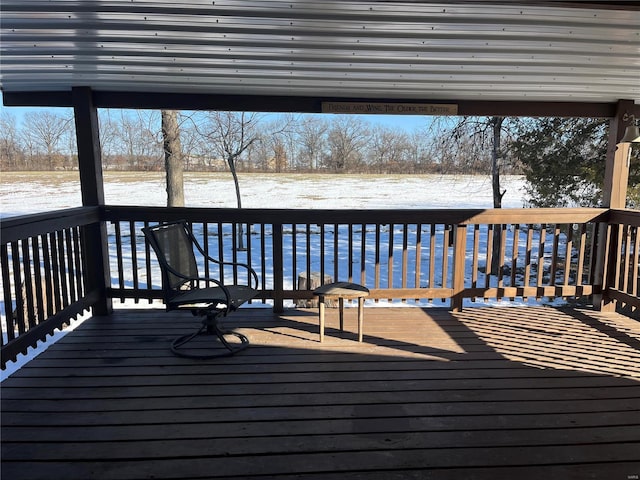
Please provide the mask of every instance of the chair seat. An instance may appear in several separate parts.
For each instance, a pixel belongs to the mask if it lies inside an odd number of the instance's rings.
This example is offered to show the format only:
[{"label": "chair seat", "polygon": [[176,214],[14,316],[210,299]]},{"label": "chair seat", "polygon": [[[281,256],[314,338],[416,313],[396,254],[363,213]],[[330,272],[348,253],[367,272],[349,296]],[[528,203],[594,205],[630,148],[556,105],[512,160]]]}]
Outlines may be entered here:
[{"label": "chair seat", "polygon": [[[200,308],[221,304],[226,305],[227,300],[223,290],[218,287],[210,287],[191,290],[186,291],[172,298],[167,305],[169,309],[178,308],[191,308],[189,307]],[[235,310],[244,303],[250,300],[256,296],[258,292],[254,289],[247,286],[237,285],[225,286],[229,292],[231,300],[231,309]]]}]

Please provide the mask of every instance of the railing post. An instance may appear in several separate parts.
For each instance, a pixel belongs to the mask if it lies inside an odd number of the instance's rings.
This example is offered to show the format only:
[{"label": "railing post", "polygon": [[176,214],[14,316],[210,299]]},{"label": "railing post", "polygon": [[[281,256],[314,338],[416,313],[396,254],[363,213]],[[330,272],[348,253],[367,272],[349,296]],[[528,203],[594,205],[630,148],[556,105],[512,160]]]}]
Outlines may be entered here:
[{"label": "railing post", "polygon": [[273,311],[276,313],[280,313],[284,311],[283,301],[284,289],[284,273],[283,250],[283,225],[279,223],[272,224],[273,245],[273,280],[274,304]]},{"label": "railing post", "polygon": [[[619,100],[617,107],[616,116],[611,118],[610,122],[603,191],[603,206],[609,208],[624,209],[626,205],[626,196],[628,184],[630,144],[625,143],[617,144],[623,135],[625,128],[632,121],[634,109],[633,101],[627,100]],[[618,259],[616,236],[606,223],[600,223],[598,230],[598,238],[594,282],[594,286],[602,285],[602,292],[593,296],[594,308],[604,311],[615,311],[616,303],[608,298],[607,291],[615,275],[615,269]]]},{"label": "railing post", "polygon": [[[92,90],[87,87],[74,87],[72,91],[78,151],[78,160],[83,206],[104,206],[104,192],[97,108],[93,105]],[[83,249],[87,272],[87,292],[99,291],[99,299],[93,306],[93,313],[97,315],[106,315],[112,311],[112,301],[107,296],[107,288],[110,282],[106,228],[104,221],[100,223],[86,226],[83,230]]]},{"label": "railing post", "polygon": [[458,225],[455,227],[454,240],[452,286],[451,311],[458,312],[462,311],[463,303],[463,297],[465,274],[466,252],[466,235],[467,225]]}]

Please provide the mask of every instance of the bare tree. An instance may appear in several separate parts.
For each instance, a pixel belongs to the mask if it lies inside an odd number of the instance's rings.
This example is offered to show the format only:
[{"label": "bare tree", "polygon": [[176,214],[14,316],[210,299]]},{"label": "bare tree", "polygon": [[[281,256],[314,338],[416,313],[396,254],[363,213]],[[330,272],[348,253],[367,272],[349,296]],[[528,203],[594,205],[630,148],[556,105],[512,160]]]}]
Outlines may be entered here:
[{"label": "bare tree", "polygon": [[510,135],[510,130],[517,120],[502,117],[442,117],[434,121],[431,136],[437,143],[440,150],[440,160],[446,173],[453,166],[453,171],[480,172],[489,171],[491,176],[493,203],[493,208],[502,208],[502,199],[506,191],[501,187],[500,178],[504,168],[506,156],[502,145],[505,135]]},{"label": "bare tree", "polygon": [[261,143],[268,148],[265,152],[268,156],[268,166],[273,168],[278,173],[289,170],[293,163],[293,160],[296,154],[296,147],[297,143],[296,130],[294,126],[298,123],[297,115],[287,114],[278,117],[273,121],[266,124]]},{"label": "bare tree", "polygon": [[[207,138],[219,156],[225,159],[232,174],[235,188],[238,209],[242,208],[241,194],[237,171],[237,164],[244,152],[252,145],[260,140],[258,125],[261,117],[255,113],[237,112],[207,112],[202,125],[194,123],[203,136]],[[244,250],[244,230],[241,224],[238,230],[238,244],[240,250]]]},{"label": "bare tree", "polygon": [[181,114],[179,118],[180,141],[182,152],[184,169],[187,171],[201,170],[210,167],[212,156],[210,152],[210,147],[208,143],[197,130],[192,120],[192,116]]},{"label": "bare tree", "polygon": [[103,165],[106,170],[112,167],[119,152],[118,149],[120,145],[118,138],[120,128],[117,121],[112,114],[112,110],[108,109],[102,109],[97,113],[99,114],[100,132],[100,144],[101,148]]},{"label": "bare tree", "polygon": [[373,128],[371,136],[370,149],[370,163],[377,173],[381,173],[398,172],[402,173],[406,172],[407,161],[409,157],[409,141],[408,137],[404,132],[380,125]]},{"label": "bare tree", "polygon": [[55,160],[56,154],[60,154],[59,150],[61,141],[66,133],[73,123],[71,117],[66,117],[47,110],[35,112],[27,112],[24,117],[24,122],[25,134],[34,146],[36,150],[45,154],[49,170],[55,169]]},{"label": "bare tree", "polygon": [[329,155],[326,162],[327,166],[335,172],[342,172],[353,169],[361,165],[363,156],[364,149],[369,139],[369,134],[368,125],[358,117],[345,115],[340,115],[335,118],[329,130],[328,135]]},{"label": "bare tree", "polygon": [[408,150],[409,162],[413,167],[415,173],[426,173],[432,171],[433,165],[433,160],[431,155],[431,151],[429,147],[427,132],[420,129],[417,129],[410,133],[408,140]]},{"label": "bare tree", "polygon": [[118,138],[125,149],[128,164],[138,169],[160,169],[164,155],[161,131],[157,128],[161,121],[158,117],[159,112],[155,111],[147,111],[139,110],[133,111],[121,110],[119,120],[120,128]]},{"label": "bare tree", "polygon": [[6,110],[0,111],[0,166],[6,169],[14,170],[20,168],[20,158],[24,156],[19,145],[19,141],[16,118]]},{"label": "bare tree", "polygon": [[260,140],[258,125],[260,118],[257,114],[244,112],[207,112],[203,124],[197,127],[200,132],[210,143],[215,151],[220,157],[225,159],[233,177],[238,208],[242,208],[240,187],[237,172],[237,165],[242,155],[251,145]]},{"label": "bare tree", "polygon": [[505,118],[503,117],[490,117],[488,123],[492,136],[491,163],[492,188],[494,208],[502,208],[502,199],[506,191],[501,188],[500,182],[501,168],[500,161],[502,157],[501,145],[502,135],[502,128]]},{"label": "bare tree", "polygon": [[178,112],[174,110],[161,110],[163,143],[165,162],[166,178],[167,206],[172,207],[183,207],[185,203],[184,196],[184,185],[183,174],[184,170],[183,159],[178,122]]},{"label": "bare tree", "polygon": [[[502,189],[500,181],[504,156],[502,145],[503,135],[507,127],[517,122],[514,118],[508,120],[504,117],[495,117],[467,117],[457,118],[454,126],[440,137],[440,143],[445,146],[457,148],[459,153],[464,152],[468,161],[485,163],[488,158],[491,177],[493,208],[502,208],[502,199],[507,190]],[[503,225],[496,225],[493,231],[492,247],[494,252],[499,252]],[[487,274],[497,274],[502,260],[497,253],[492,256],[492,264],[487,267]],[[466,148],[460,149],[461,145]]]},{"label": "bare tree", "polygon": [[323,154],[326,150],[327,146],[327,139],[326,135],[329,127],[326,120],[317,116],[304,116],[298,124],[298,137],[300,145],[300,165],[305,167],[310,170],[316,170],[320,164]]}]

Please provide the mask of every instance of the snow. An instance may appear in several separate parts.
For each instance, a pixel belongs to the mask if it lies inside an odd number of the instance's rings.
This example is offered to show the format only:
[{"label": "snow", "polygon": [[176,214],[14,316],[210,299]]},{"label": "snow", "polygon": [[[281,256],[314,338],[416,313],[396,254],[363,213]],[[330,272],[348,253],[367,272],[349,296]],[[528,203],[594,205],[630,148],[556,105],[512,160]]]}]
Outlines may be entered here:
[{"label": "snow", "polygon": [[[243,208],[343,209],[399,209],[492,208],[491,178],[477,176],[411,175],[241,174],[239,174]],[[4,172],[0,178],[0,217],[20,215],[81,206],[80,186],[77,172],[29,173]],[[105,199],[107,204],[161,206],[167,204],[163,173],[154,172],[105,172]],[[235,188],[229,173],[185,173],[185,202],[188,207],[228,208],[236,206]],[[10,362],[0,376],[1,382],[47,348],[83,322],[89,315],[84,315],[63,331],[59,331],[15,362]],[[507,191],[502,200],[505,208],[521,208],[524,203],[522,187],[525,181],[520,177],[511,176],[502,179],[503,186]],[[132,301],[114,306],[129,308],[137,306]],[[381,301],[371,305],[388,306],[387,302]],[[401,302],[392,306],[409,306]],[[146,303],[137,307],[149,308]]]},{"label": "snow", "polygon": [[[463,208],[492,208],[491,182],[489,176],[401,175],[255,174],[239,173],[243,208],[374,209],[381,208],[396,209]],[[4,217],[81,206],[80,186],[77,172],[29,173],[5,172],[0,179],[0,216]],[[158,172],[105,172],[105,202],[112,205],[166,206],[164,175]],[[188,207],[236,208],[235,190],[230,173],[185,173],[185,202]],[[503,206],[507,208],[521,208],[524,203],[522,188],[524,184],[522,177],[508,176],[502,179],[502,185],[507,191],[503,199]]]}]

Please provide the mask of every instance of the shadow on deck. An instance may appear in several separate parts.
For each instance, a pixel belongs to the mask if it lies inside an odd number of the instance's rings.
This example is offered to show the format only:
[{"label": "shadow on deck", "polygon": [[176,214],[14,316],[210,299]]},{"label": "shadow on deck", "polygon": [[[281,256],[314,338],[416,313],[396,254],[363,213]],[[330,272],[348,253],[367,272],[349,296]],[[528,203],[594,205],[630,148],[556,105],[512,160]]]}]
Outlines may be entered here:
[{"label": "shadow on deck", "polygon": [[198,321],[187,314],[155,310],[118,310],[110,317],[93,317],[2,384],[2,475],[12,479],[63,479],[220,478],[405,479],[600,478],[625,480],[640,474],[640,323],[626,317],[583,310],[562,310],[541,307],[471,308],[459,314],[437,309],[397,308],[366,308],[363,344],[356,341],[356,309],[346,309],[346,332],[337,331],[337,312],[329,310],[325,343],[319,344],[316,310],[291,310],[276,316],[268,309],[248,309],[228,322],[250,337],[253,346],[235,357],[199,362],[172,356],[167,346],[172,338],[189,330]]}]

